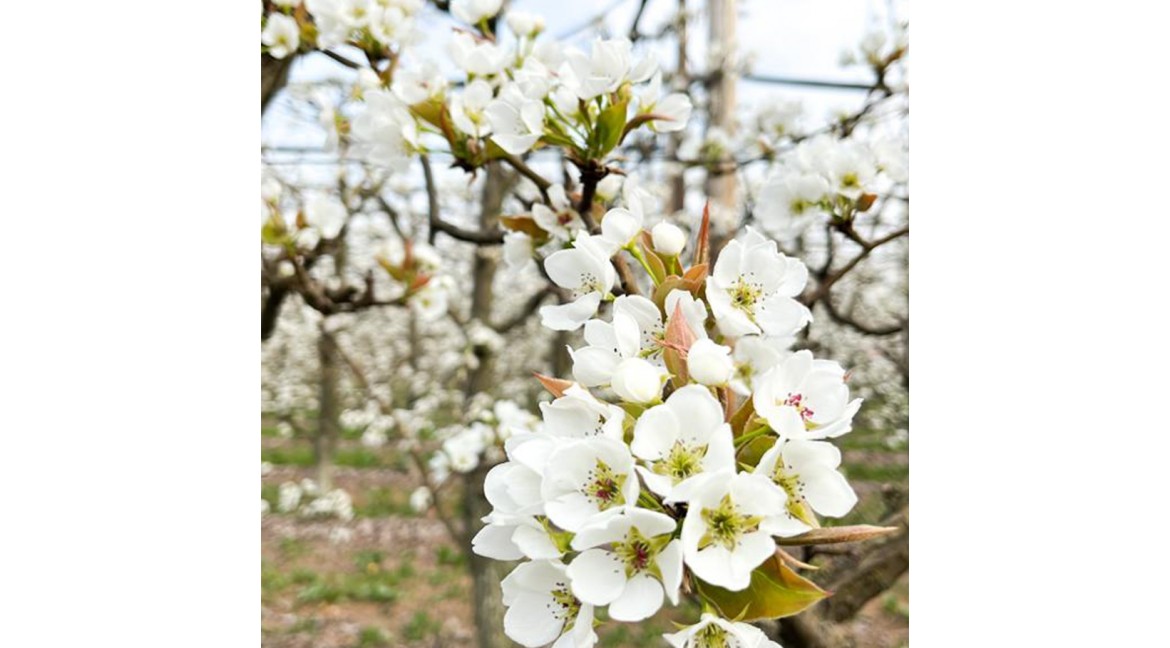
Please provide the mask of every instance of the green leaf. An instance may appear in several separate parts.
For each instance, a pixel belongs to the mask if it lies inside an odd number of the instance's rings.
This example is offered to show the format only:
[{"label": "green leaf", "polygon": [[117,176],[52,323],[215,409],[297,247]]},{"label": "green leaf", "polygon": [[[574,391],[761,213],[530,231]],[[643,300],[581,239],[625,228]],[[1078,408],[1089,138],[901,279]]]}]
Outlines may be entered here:
[{"label": "green leaf", "polygon": [[726,618],[748,622],[786,617],[797,614],[826,597],[828,593],[784,564],[778,556],[773,555],[752,573],[749,587],[739,592],[733,592],[696,579],[696,588],[701,597],[713,606]]},{"label": "green leaf", "polygon": [[595,133],[597,156],[604,157],[618,144],[622,136],[626,121],[628,101],[622,101],[611,104],[599,114]]}]

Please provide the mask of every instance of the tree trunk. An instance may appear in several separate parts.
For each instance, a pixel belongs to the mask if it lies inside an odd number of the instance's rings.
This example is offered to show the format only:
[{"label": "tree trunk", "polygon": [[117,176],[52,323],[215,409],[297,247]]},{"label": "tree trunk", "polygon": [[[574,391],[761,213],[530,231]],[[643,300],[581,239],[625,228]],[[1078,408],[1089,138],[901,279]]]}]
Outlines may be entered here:
[{"label": "tree trunk", "polygon": [[[473,579],[474,610],[478,645],[482,648],[507,648],[514,645],[503,632],[504,609],[500,583],[511,567],[505,563],[482,557],[470,552],[469,563]],[[474,285],[472,298],[471,317],[485,323],[492,321],[493,283],[497,267],[497,261],[492,251],[479,246],[476,250],[473,268]],[[482,464],[464,478],[464,528],[466,532],[465,547],[470,547],[470,540],[482,526],[480,519],[492,510],[483,492],[484,479],[491,466]],[[497,163],[488,164],[486,181],[483,190],[480,229],[488,232],[496,227],[508,185],[507,176]],[[477,346],[473,349],[479,364],[469,375],[466,390],[467,398],[483,392],[491,392],[494,382],[494,353],[490,348]]]},{"label": "tree trunk", "polygon": [[318,338],[319,366],[319,414],[313,444],[318,484],[323,491],[331,490],[333,486],[333,463],[339,432],[338,428],[339,408],[337,389],[339,371],[337,361],[337,355],[332,338],[322,331]]},{"label": "tree trunk", "polygon": [[267,54],[261,54],[261,63],[262,78],[261,87],[262,114],[275,94],[287,84],[289,72],[295,55],[290,55],[282,59],[276,59]]},{"label": "tree trunk", "polygon": [[[719,62],[711,79],[708,129],[717,127],[730,137],[735,134],[736,86],[737,82],[736,53],[737,0],[709,0],[709,29],[708,40],[709,50],[719,51]],[[716,213],[726,213],[737,208],[737,175],[734,171],[734,157],[731,151],[723,151],[718,172],[709,171],[705,186],[707,195]],[[718,254],[727,240],[735,234],[734,227],[730,230],[712,228],[710,261],[713,265]]]},{"label": "tree trunk", "polygon": [[[676,54],[677,60],[676,72],[672,85],[676,92],[685,92],[689,83],[689,73],[687,69],[687,0],[678,0],[677,50]],[[676,213],[682,211],[685,207],[686,186],[685,181],[685,169],[680,166],[669,177],[670,194],[669,213]],[[674,159],[678,156],[683,137],[683,131],[677,131],[670,135],[667,146],[667,159]]]}]

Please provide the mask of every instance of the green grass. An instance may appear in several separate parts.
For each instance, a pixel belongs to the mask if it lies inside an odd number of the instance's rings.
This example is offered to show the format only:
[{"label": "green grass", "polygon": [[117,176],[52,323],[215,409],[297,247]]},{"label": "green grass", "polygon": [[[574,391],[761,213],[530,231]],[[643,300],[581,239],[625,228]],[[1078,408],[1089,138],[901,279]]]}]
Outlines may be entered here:
[{"label": "green grass", "polygon": [[294,446],[267,448],[262,449],[261,455],[262,461],[267,461],[275,465],[291,465],[303,467],[309,467],[315,464],[312,448],[306,445],[295,445]]},{"label": "green grass", "polygon": [[377,648],[389,646],[390,638],[381,629],[371,626],[366,626],[361,629],[358,640],[357,648]]},{"label": "green grass", "polygon": [[366,448],[343,449],[339,449],[336,454],[334,460],[334,464],[338,466],[346,466],[358,468],[369,468],[382,467],[382,461],[379,455]]},{"label": "green grass", "polygon": [[463,567],[466,563],[467,559],[466,554],[456,549],[454,549],[446,545],[438,546],[436,553],[436,557],[438,564],[446,566]]},{"label": "green grass", "polygon": [[409,505],[409,495],[401,490],[384,487],[377,487],[367,491],[361,502],[354,505],[354,512],[357,517],[375,518],[394,517],[413,517],[417,515]]},{"label": "green grass", "polygon": [[903,464],[887,465],[874,465],[859,464],[846,466],[844,472],[849,480],[873,481],[885,483],[900,482],[905,481],[908,477],[909,467]]},{"label": "green grass", "polygon": [[262,499],[268,502],[270,507],[270,512],[277,512],[277,508],[279,499],[279,486],[276,484],[262,484]]},{"label": "green grass", "polygon": [[403,630],[404,637],[410,641],[421,641],[430,637],[436,636],[441,628],[441,624],[437,621],[431,618],[426,611],[421,610],[416,612]]}]

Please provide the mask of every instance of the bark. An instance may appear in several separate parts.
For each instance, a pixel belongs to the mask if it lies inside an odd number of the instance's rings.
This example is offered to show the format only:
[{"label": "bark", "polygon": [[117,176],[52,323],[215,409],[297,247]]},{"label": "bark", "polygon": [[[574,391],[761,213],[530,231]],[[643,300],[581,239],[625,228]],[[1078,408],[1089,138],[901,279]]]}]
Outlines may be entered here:
[{"label": "bark", "polygon": [[332,489],[333,463],[339,432],[339,406],[337,390],[339,374],[336,349],[332,338],[322,333],[318,338],[319,366],[319,414],[313,444],[318,484],[324,492]]},{"label": "bark", "polygon": [[[469,551],[472,575],[477,641],[480,648],[507,648],[514,645],[505,635],[503,629],[504,608],[500,583],[510,569],[508,564],[479,556]],[[477,247],[473,267],[474,284],[472,298],[471,317],[485,323],[492,322],[493,283],[497,267],[495,255],[485,248]],[[471,539],[482,526],[480,519],[492,510],[483,492],[484,479],[491,466],[481,465],[478,469],[468,474],[464,481],[464,528],[466,532],[465,546],[469,548]],[[487,176],[483,191],[480,230],[488,231],[496,228],[508,186],[507,176],[497,162],[487,167]],[[494,381],[494,354],[487,347],[476,347],[474,351],[479,363],[468,377],[466,393],[469,398],[478,393],[491,391]]]},{"label": "bark", "polygon": [[261,70],[262,74],[261,85],[261,96],[262,114],[275,94],[286,85],[294,56],[290,55],[282,59],[277,59],[265,54],[261,54]]},{"label": "bark", "polygon": [[[721,54],[719,65],[710,80],[710,103],[708,128],[717,127],[730,137],[735,133],[735,125],[737,72],[735,68],[735,58],[737,15],[737,0],[709,0],[709,48],[718,50]],[[737,208],[737,174],[733,173],[708,171],[705,188],[708,197],[717,209],[723,212]],[[712,231],[710,262],[714,263],[723,246],[735,232]],[[725,151],[718,166],[735,163],[732,151]]]},{"label": "bark", "polygon": [[[687,25],[686,0],[678,0],[677,50],[676,54],[678,59],[676,73],[673,84],[676,91],[685,92],[689,82],[689,74],[686,66],[687,56]],[[669,213],[676,213],[682,211],[685,207],[686,188],[684,174],[684,170],[681,166],[676,170],[672,172],[668,182],[670,189],[670,196]],[[673,159],[677,158],[684,134],[680,131],[672,133],[668,141],[667,150],[667,159]]]}]

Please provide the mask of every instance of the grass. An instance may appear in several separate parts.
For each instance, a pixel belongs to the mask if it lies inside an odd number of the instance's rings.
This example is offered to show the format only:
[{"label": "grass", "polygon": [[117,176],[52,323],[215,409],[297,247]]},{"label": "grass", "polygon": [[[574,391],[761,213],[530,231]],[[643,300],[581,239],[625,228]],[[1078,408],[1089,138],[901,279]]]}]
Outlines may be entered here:
[{"label": "grass", "polygon": [[358,648],[378,648],[391,645],[389,636],[379,628],[371,626],[366,626],[361,629],[358,639]]},{"label": "grass", "polygon": [[290,446],[263,448],[261,452],[262,461],[267,461],[275,465],[290,465],[302,467],[309,467],[315,464],[312,448],[306,445],[290,445]]},{"label": "grass", "polygon": [[421,641],[430,637],[437,635],[442,625],[437,621],[431,618],[429,614],[423,610],[418,610],[403,629],[404,637],[410,641]]},{"label": "grass", "polygon": [[400,488],[378,487],[366,491],[360,502],[355,502],[354,512],[357,517],[373,518],[396,517],[416,517],[415,513],[409,504],[409,495]]}]

